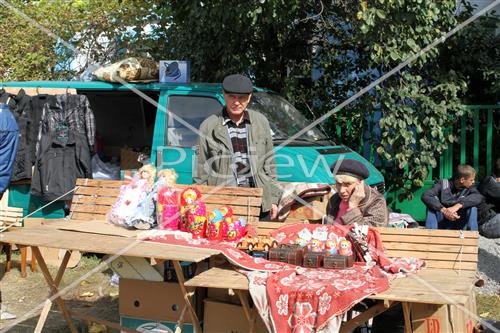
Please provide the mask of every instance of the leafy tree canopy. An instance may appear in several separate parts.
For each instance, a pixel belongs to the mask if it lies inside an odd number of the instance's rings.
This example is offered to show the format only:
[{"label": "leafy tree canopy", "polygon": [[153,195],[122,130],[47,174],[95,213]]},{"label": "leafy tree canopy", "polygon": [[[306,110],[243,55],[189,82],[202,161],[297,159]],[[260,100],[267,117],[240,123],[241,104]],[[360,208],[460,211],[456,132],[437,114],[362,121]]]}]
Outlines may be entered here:
[{"label": "leafy tree canopy", "polygon": [[[12,5],[80,50],[80,57],[11,10],[0,11],[0,30],[10,32],[0,35],[0,74],[3,80],[54,79],[71,77],[93,62],[105,63],[129,55],[144,55],[157,59],[187,59],[192,61],[192,81],[217,82],[229,73],[238,72],[251,75],[257,85],[273,89],[285,95],[309,116],[324,114],[435,40],[472,15],[472,7],[465,3],[457,7],[456,0],[364,0],[358,1],[336,0],[213,0],[207,1],[159,0],[150,1],[116,0],[33,1],[11,0]],[[457,135],[446,131],[462,113],[464,103],[497,103],[500,90],[500,48],[497,16],[490,15],[479,20],[418,58],[409,65],[335,114],[322,124],[331,137],[354,148],[362,142],[374,145],[385,169],[388,184],[410,190],[423,185],[429,166],[435,166],[437,158]],[[82,64],[75,68],[75,58]]]}]

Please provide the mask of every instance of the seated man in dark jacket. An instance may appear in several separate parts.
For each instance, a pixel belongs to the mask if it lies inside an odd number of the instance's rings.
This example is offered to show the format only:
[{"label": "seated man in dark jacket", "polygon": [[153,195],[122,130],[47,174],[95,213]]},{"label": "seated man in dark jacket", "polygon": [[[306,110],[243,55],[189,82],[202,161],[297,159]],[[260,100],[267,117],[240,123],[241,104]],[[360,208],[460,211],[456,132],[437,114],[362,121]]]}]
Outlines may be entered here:
[{"label": "seated man in dark jacket", "polygon": [[500,238],[500,158],[498,158],[494,164],[493,175],[485,178],[479,186],[480,193],[485,197],[485,201],[479,206],[479,218],[478,222],[479,226],[479,231],[482,236],[489,238]]},{"label": "seated man in dark jacket", "polygon": [[459,165],[456,170],[453,178],[440,180],[430,189],[424,192],[422,199],[427,208],[426,228],[433,229],[453,229],[458,230],[467,228],[471,230],[478,230],[477,217],[477,208],[484,199],[474,185],[475,177],[476,173],[474,168],[468,165]]}]

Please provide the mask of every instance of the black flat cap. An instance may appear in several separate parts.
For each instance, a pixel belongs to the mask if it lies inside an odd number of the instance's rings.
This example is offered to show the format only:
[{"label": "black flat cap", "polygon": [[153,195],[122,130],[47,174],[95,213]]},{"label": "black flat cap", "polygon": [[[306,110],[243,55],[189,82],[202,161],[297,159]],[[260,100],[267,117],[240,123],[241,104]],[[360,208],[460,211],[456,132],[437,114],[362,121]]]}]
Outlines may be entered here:
[{"label": "black flat cap", "polygon": [[347,175],[363,180],[369,177],[369,172],[367,168],[360,162],[356,160],[350,159],[344,159],[336,162],[331,166],[331,170],[334,175]]},{"label": "black flat cap", "polygon": [[251,81],[248,77],[238,74],[234,74],[225,77],[223,81],[222,85],[224,92],[233,94],[237,94],[246,95],[251,94],[253,90],[253,86]]}]

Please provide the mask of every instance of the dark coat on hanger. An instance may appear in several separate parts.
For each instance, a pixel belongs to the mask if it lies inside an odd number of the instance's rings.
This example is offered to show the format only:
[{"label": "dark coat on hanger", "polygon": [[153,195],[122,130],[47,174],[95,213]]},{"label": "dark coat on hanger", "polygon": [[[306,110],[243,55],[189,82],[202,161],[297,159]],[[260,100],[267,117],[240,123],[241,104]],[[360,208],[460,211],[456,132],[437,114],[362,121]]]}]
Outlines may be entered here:
[{"label": "dark coat on hanger", "polygon": [[[86,137],[72,130],[67,130],[65,135],[61,135],[61,133],[56,131],[42,135],[34,173],[32,181],[31,193],[37,196],[41,196],[46,200],[51,201],[56,199],[74,188],[76,183],[76,178],[92,178],[91,158]],[[74,193],[69,193],[58,200],[70,200]]]},{"label": "dark coat on hanger", "polygon": [[31,97],[27,95],[22,88],[17,94],[11,94],[6,92],[2,89],[0,92],[0,103],[7,103],[19,127],[19,132],[18,147],[14,164],[11,181],[17,181],[23,179],[29,179],[32,175],[32,167],[34,160],[30,150],[30,145],[35,145],[37,132],[34,132],[32,127],[33,121]]}]

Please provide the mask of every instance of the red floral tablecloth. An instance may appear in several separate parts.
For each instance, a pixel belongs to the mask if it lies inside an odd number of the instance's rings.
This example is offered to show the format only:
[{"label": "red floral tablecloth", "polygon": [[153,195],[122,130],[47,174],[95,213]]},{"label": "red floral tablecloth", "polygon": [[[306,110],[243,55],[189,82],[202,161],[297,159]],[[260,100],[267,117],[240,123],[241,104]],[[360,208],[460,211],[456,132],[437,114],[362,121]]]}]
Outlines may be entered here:
[{"label": "red floral tablecloth", "polygon": [[[241,269],[240,271],[248,276],[250,294],[264,322],[272,332],[337,332],[340,327],[342,315],[355,304],[370,295],[384,291],[389,288],[389,279],[395,276],[391,273],[406,272],[415,272],[423,265],[422,261],[411,258],[393,260],[385,255],[378,232],[374,229],[370,229],[368,240],[374,262],[370,265],[363,263],[357,263],[352,268],[340,270],[310,269],[253,257],[235,248],[233,243],[218,243],[202,239],[191,239],[189,234],[178,232],[150,238],[147,240],[185,247],[200,247],[218,250],[232,263]],[[298,232],[306,228],[323,228],[328,232],[344,237],[346,233],[346,227],[297,224],[285,226],[273,232],[273,236],[282,243],[289,243],[296,238]]]}]

